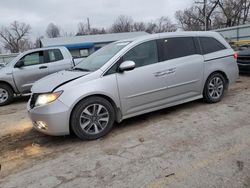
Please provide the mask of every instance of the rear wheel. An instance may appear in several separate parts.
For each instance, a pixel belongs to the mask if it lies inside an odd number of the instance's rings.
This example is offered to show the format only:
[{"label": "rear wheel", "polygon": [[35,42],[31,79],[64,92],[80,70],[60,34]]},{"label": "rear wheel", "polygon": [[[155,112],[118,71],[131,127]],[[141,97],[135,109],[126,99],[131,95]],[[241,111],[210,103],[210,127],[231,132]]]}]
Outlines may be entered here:
[{"label": "rear wheel", "polygon": [[211,75],[210,75],[206,82],[203,93],[204,100],[209,103],[215,103],[221,101],[222,97],[223,98],[226,88],[226,80],[224,76],[220,73],[215,73]]},{"label": "rear wheel", "polygon": [[8,85],[4,84],[0,84],[0,106],[3,106],[8,104],[12,102],[13,100],[14,94],[12,88],[11,89]]},{"label": "rear wheel", "polygon": [[75,108],[72,113],[71,120],[71,127],[74,133],[81,139],[86,140],[90,140],[99,138],[107,134],[112,128],[114,123],[115,117],[115,112],[113,107],[110,103],[110,102],[105,99],[101,97],[90,97],[80,102]]}]

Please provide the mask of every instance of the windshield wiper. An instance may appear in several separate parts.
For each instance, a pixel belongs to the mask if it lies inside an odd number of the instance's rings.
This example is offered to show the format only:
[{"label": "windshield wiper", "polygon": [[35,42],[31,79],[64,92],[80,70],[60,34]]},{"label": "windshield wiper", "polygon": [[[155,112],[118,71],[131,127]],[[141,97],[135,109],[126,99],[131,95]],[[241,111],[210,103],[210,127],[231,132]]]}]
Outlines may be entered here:
[{"label": "windshield wiper", "polygon": [[91,70],[82,68],[76,67],[70,70],[76,70],[80,71],[91,72],[89,71]]}]

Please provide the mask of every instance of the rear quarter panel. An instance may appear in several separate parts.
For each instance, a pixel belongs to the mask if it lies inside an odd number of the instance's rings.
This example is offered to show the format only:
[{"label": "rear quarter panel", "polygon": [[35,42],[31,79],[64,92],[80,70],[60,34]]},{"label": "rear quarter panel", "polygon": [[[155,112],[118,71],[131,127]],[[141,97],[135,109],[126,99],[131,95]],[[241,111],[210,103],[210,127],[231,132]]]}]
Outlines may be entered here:
[{"label": "rear quarter panel", "polygon": [[239,76],[238,66],[237,65],[236,60],[233,56],[234,52],[232,49],[226,49],[221,51],[220,51],[204,55],[205,70],[204,77],[205,77],[204,82],[209,76],[209,75],[213,73],[213,72],[220,71],[225,73],[229,82],[229,84],[234,83]]}]

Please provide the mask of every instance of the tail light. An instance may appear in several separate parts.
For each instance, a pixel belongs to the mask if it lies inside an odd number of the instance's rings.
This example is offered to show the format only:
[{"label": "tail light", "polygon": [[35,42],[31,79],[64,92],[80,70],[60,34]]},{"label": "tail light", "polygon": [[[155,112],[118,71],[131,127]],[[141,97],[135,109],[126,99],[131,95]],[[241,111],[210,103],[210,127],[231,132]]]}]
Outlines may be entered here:
[{"label": "tail light", "polygon": [[238,54],[236,53],[235,52],[233,56],[235,60],[236,59],[238,58]]}]

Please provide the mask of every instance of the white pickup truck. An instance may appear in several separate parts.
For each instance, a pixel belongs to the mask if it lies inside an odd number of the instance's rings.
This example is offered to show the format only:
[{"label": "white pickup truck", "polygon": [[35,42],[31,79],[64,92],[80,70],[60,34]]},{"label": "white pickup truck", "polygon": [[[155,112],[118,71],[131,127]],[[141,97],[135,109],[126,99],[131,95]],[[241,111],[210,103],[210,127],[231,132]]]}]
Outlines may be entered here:
[{"label": "white pickup truck", "polygon": [[[67,48],[63,47],[51,47],[47,48],[42,48],[30,50],[20,54],[9,63],[6,65],[0,65],[0,106],[2,106],[10,103],[15,95],[20,95],[30,93],[30,90],[35,81],[36,81],[47,75],[63,70],[72,68],[75,64],[75,63],[70,53]],[[79,62],[79,58],[77,61]]]}]

